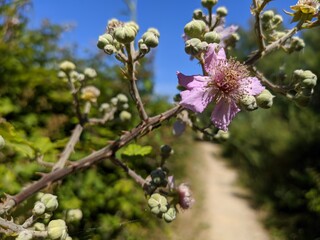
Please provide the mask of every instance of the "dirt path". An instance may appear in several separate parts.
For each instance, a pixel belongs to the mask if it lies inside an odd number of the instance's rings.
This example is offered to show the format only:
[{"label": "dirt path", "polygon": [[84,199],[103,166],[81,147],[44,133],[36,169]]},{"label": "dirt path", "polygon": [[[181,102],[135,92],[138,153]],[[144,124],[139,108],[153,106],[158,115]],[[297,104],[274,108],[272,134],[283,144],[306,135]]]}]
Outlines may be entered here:
[{"label": "dirt path", "polygon": [[190,171],[193,173],[192,188],[197,188],[195,196],[197,202],[192,209],[182,213],[179,217],[180,219],[177,224],[178,231],[171,238],[175,240],[192,240],[194,239],[205,240],[270,240],[267,232],[263,228],[258,219],[257,213],[250,205],[248,199],[248,194],[241,188],[235,184],[237,177],[235,170],[229,168],[225,162],[221,160],[219,153],[219,148],[217,145],[201,142],[196,144],[198,151],[193,157],[196,164],[192,164]]}]

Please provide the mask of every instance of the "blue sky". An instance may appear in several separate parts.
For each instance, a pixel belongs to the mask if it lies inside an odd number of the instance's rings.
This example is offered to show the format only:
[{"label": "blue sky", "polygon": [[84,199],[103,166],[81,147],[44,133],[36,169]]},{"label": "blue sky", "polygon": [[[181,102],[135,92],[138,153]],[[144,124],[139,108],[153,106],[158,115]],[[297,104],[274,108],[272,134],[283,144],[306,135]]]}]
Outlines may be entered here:
[{"label": "blue sky", "polygon": [[[160,32],[160,45],[154,50],[156,55],[155,66],[155,80],[156,86],[155,90],[157,94],[173,96],[177,92],[176,87],[177,83],[176,70],[188,75],[201,73],[201,70],[196,61],[190,61],[189,56],[184,53],[184,43],[181,37],[185,24],[190,21],[194,10],[201,7],[201,0],[137,0],[137,20],[140,27],[139,37],[150,27],[156,27]],[[112,18],[117,18],[123,21],[130,20],[124,13],[126,6],[122,0],[33,0],[33,7],[30,13],[31,21],[29,26],[34,27],[39,25],[43,19],[47,18],[54,23],[58,23],[65,24],[70,23],[75,25],[74,29],[64,34],[61,42],[65,45],[70,45],[73,43],[77,43],[79,47],[78,54],[84,54],[85,50],[98,51],[96,44],[98,36],[104,33],[107,21]],[[226,6],[229,12],[227,19],[227,25],[234,24],[247,28],[250,16],[250,8],[251,0],[220,0],[216,6]],[[296,0],[274,0],[269,4],[267,8],[276,8],[281,12],[283,9],[290,10],[288,6],[296,4]],[[283,14],[285,24],[289,24],[291,18]]]}]

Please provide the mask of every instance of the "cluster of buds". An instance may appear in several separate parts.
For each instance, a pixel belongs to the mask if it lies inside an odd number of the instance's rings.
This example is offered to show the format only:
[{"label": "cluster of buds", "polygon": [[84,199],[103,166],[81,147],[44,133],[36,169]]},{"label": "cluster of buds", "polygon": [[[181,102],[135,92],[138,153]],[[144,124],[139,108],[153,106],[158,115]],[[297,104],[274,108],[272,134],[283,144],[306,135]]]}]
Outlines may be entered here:
[{"label": "cluster of buds", "polygon": [[[234,47],[235,43],[239,40],[239,36],[235,32],[238,28],[235,26],[231,26],[227,28],[224,27],[225,17],[229,11],[224,7],[218,7],[216,10],[216,14],[212,14],[211,16],[206,16],[201,9],[195,10],[193,14],[193,18],[190,22],[185,25],[184,30],[185,48],[185,52],[190,55],[197,58],[204,52],[207,50],[208,44],[213,43],[220,43],[224,47]],[[202,6],[208,9],[211,15],[211,8],[217,4],[217,0],[202,0]]]},{"label": "cluster of buds", "polygon": [[296,82],[294,91],[296,92],[293,98],[294,102],[299,106],[303,107],[307,106],[309,102],[314,91],[314,87],[316,86],[317,82],[317,76],[309,70],[295,70],[293,74],[293,81]]},{"label": "cluster of buds", "polygon": [[273,104],[273,99],[275,96],[271,94],[270,90],[264,89],[261,93],[255,96],[249,95],[243,95],[239,102],[242,109],[248,111],[253,111],[259,108],[259,107],[265,109],[271,108]]},{"label": "cluster of buds", "polygon": [[269,11],[265,11],[261,16],[261,19],[262,27],[264,31],[272,31],[276,29],[283,21],[283,20],[282,16],[278,14],[273,14],[275,13],[271,10],[267,10]]},{"label": "cluster of buds", "polygon": [[132,117],[131,113],[129,112],[128,111],[129,107],[128,100],[127,96],[121,93],[120,93],[115,97],[111,98],[110,102],[101,104],[100,108],[99,110],[104,113],[108,120],[113,120],[116,112],[119,112],[119,118],[121,122],[125,122],[129,121]]},{"label": "cluster of buds", "polygon": [[95,70],[92,68],[86,68],[83,72],[83,73],[75,71],[76,67],[76,66],[73,62],[67,61],[63,61],[59,66],[60,71],[58,73],[58,77],[62,79],[67,82],[70,81],[74,83],[77,82],[82,82],[96,78],[97,74]]},{"label": "cluster of buds", "polygon": [[142,36],[138,43],[139,50],[141,54],[145,54],[149,52],[151,48],[154,48],[158,46],[159,42],[160,34],[158,30],[154,28],[149,28]]}]

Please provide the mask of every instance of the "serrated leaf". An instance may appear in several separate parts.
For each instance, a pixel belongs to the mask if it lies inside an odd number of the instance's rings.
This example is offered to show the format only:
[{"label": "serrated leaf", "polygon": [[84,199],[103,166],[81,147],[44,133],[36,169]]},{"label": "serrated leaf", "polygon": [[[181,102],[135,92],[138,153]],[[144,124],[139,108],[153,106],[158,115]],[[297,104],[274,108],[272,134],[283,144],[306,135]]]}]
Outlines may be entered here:
[{"label": "serrated leaf", "polygon": [[136,144],[129,144],[124,150],[122,154],[126,156],[145,156],[151,153],[152,151],[152,147],[150,146],[143,146]]}]

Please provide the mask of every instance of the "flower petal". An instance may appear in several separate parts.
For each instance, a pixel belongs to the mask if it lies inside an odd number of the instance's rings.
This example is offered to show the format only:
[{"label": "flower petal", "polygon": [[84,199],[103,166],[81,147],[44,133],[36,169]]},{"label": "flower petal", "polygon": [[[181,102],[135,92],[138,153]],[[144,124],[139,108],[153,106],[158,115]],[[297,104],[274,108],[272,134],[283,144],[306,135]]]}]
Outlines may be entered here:
[{"label": "flower petal", "polygon": [[222,60],[226,59],[226,55],[224,50],[222,47],[216,54],[216,50],[219,45],[216,43],[212,43],[211,45],[210,43],[207,51],[205,55],[205,62],[204,66],[207,73],[209,73],[213,71],[216,65],[216,63],[218,60]]},{"label": "flower petal", "polygon": [[206,76],[197,75],[187,76],[179,72],[177,72],[177,74],[178,80],[180,85],[188,89],[188,90],[192,90],[194,88],[201,88],[206,86],[208,81],[210,80],[210,78]]},{"label": "flower petal", "polygon": [[265,88],[261,83],[258,78],[254,77],[248,77],[243,79],[242,79],[239,81],[241,86],[239,90],[241,91],[242,90],[245,94],[252,95],[257,95],[261,93]]},{"label": "flower petal", "polygon": [[195,89],[182,91],[180,94],[182,98],[181,102],[180,100],[180,105],[195,112],[199,113],[203,112],[203,111],[212,100],[213,96],[207,88],[193,88]]},{"label": "flower petal", "polygon": [[211,116],[211,119],[215,126],[220,129],[226,131],[228,130],[228,126],[237,113],[240,111],[236,104],[233,100],[222,98],[216,105],[213,112]]}]

